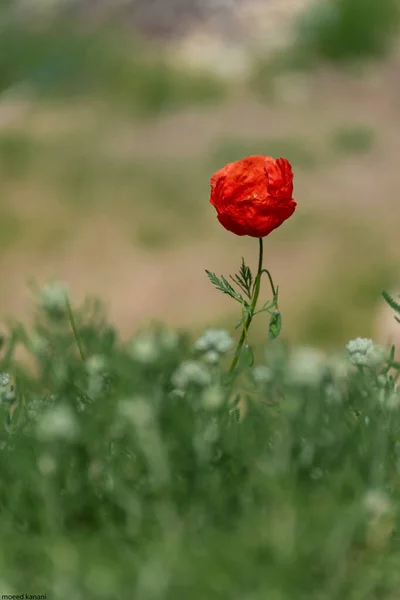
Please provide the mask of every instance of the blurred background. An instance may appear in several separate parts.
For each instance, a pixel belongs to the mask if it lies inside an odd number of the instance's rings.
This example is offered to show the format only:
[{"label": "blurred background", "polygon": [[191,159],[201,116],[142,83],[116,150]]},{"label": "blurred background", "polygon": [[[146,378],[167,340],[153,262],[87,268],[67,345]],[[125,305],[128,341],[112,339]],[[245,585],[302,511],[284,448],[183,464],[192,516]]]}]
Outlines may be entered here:
[{"label": "blurred background", "polygon": [[[0,0],[0,270],[0,317],[28,319],[32,308],[27,282],[32,278],[42,284],[56,277],[69,285],[75,303],[90,295],[100,295],[124,339],[154,318],[197,332],[207,326],[225,326],[232,330],[238,319],[237,305],[210,287],[204,269],[226,274],[237,272],[242,256],[256,267],[258,247],[256,240],[234,236],[221,227],[209,202],[209,176],[226,163],[254,153],[285,157],[294,164],[296,214],[265,240],[266,263],[280,287],[284,339],[336,349],[360,334],[384,341],[397,329],[390,310],[382,312],[381,289],[395,291],[400,279],[400,247],[397,240],[400,222],[400,91],[399,12],[396,0]],[[261,315],[252,335],[267,338],[268,318]]]}]

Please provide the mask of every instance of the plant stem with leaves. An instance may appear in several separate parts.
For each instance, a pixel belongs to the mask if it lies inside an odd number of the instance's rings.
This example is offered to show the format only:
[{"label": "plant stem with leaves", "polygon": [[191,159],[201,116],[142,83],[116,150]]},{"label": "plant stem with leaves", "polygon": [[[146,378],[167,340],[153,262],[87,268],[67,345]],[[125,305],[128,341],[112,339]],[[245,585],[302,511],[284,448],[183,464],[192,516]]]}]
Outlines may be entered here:
[{"label": "plant stem with leaves", "polygon": [[260,289],[262,272],[263,252],[263,239],[259,237],[259,254],[258,269],[255,281],[253,296],[247,317],[243,322],[243,328],[242,333],[237,346],[234,357],[230,366],[229,373],[233,372],[236,366],[239,359],[240,353],[247,336],[247,332],[251,324],[253,318],[259,295]]},{"label": "plant stem with leaves", "polygon": [[[241,305],[242,312],[242,316],[236,328],[242,325],[243,329],[229,370],[229,374],[233,373],[236,367],[244,345],[247,341],[248,330],[255,315],[264,312],[270,313],[269,334],[269,339],[275,339],[279,334],[281,326],[281,317],[278,307],[278,293],[279,289],[275,287],[268,269],[263,268],[263,239],[259,237],[259,256],[257,273],[254,279],[250,268],[245,263],[243,257],[241,267],[238,273],[234,277],[230,276],[231,281],[241,289],[238,293],[232,286],[227,279],[222,276],[218,277],[213,273],[205,270],[211,282],[219,291],[230,296]],[[256,311],[257,304],[260,292],[262,273],[266,273],[269,279],[273,296],[272,301],[266,302],[261,309]]]}]

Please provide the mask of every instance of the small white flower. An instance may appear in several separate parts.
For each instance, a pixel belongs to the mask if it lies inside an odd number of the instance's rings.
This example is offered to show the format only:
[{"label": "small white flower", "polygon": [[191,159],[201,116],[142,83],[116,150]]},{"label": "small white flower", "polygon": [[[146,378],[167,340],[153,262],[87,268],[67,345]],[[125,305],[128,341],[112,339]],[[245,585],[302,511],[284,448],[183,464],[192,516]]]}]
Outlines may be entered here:
[{"label": "small white flower", "polygon": [[74,414],[71,408],[66,405],[56,405],[56,406],[48,408],[40,418],[37,425],[37,434],[39,438],[45,441],[49,441],[55,439],[59,439],[72,440],[76,438],[79,428]]},{"label": "small white flower", "polygon": [[373,368],[376,367],[384,361],[385,355],[384,349],[374,344],[374,343],[371,339],[358,337],[356,339],[349,341],[346,347],[351,363],[357,366],[365,366]]},{"label": "small white flower", "polygon": [[67,304],[69,297],[69,292],[67,286],[60,282],[54,282],[45,285],[40,292],[39,302],[40,306],[50,317],[57,318],[63,318],[67,313]]},{"label": "small white flower", "polygon": [[30,338],[28,344],[30,349],[32,353],[39,357],[45,355],[48,345],[46,339],[40,335],[34,332]]},{"label": "small white flower", "polygon": [[169,397],[174,397],[174,396],[178,397],[183,398],[185,397],[185,393],[183,390],[175,389],[168,394]]},{"label": "small white flower", "polygon": [[274,374],[272,370],[268,367],[264,365],[258,365],[253,368],[252,373],[253,377],[256,382],[263,383],[268,383],[272,381],[274,377]]},{"label": "small white flower", "polygon": [[370,490],[366,495],[364,499],[364,506],[367,511],[373,516],[379,518],[391,512],[392,506],[392,502],[387,494],[380,490]]},{"label": "small white flower", "polygon": [[220,407],[224,401],[224,395],[222,390],[217,384],[207,389],[203,392],[202,399],[203,406],[207,409],[211,410],[216,409]]},{"label": "small white flower", "polygon": [[377,378],[377,383],[379,387],[384,388],[386,388],[385,387],[387,383],[387,379],[385,375],[378,375]]},{"label": "small white flower", "polygon": [[233,346],[234,342],[229,334],[226,330],[222,329],[216,329],[208,328],[203,334],[195,343],[194,346],[195,349],[201,351],[214,351],[218,353],[223,354],[229,351]]},{"label": "small white flower", "polygon": [[341,389],[337,387],[331,383],[330,383],[326,385],[325,390],[325,396],[327,403],[334,404],[340,404],[343,400]]},{"label": "small white flower", "polygon": [[149,332],[141,332],[135,336],[128,346],[128,352],[133,359],[142,364],[152,364],[156,362],[159,356],[159,351],[156,340],[154,335]]},{"label": "small white flower", "polygon": [[104,357],[100,355],[93,355],[86,360],[86,369],[89,375],[94,375],[101,374],[104,370],[106,366],[106,362]]},{"label": "small white flower", "polygon": [[4,372],[2,373],[0,373],[0,386],[4,388],[8,386],[10,382],[10,376],[8,373]]},{"label": "small white flower", "polygon": [[396,388],[389,396],[386,401],[386,407],[390,410],[396,410],[400,408],[400,394]]},{"label": "small white flower", "polygon": [[327,367],[325,355],[319,350],[309,347],[299,347],[293,351],[289,361],[288,370],[288,378],[291,383],[301,385],[318,385],[326,372]]},{"label": "small white flower", "polygon": [[124,419],[128,420],[132,424],[138,427],[145,428],[150,426],[154,420],[154,412],[150,401],[142,397],[136,397],[119,401],[118,408],[119,415]]},{"label": "small white flower", "polygon": [[211,380],[210,374],[206,366],[200,362],[188,360],[182,363],[174,373],[172,376],[172,384],[178,389],[184,389],[191,384],[196,384],[202,386],[206,386],[210,384]]},{"label": "small white flower", "polygon": [[39,469],[42,474],[43,475],[47,476],[51,475],[55,472],[57,467],[56,463],[54,459],[51,455],[46,453],[47,454],[43,454],[37,459],[38,467]]},{"label": "small white flower", "polygon": [[220,355],[216,351],[210,350],[204,355],[204,359],[208,364],[212,364],[213,365],[218,364],[218,363],[220,359]]}]

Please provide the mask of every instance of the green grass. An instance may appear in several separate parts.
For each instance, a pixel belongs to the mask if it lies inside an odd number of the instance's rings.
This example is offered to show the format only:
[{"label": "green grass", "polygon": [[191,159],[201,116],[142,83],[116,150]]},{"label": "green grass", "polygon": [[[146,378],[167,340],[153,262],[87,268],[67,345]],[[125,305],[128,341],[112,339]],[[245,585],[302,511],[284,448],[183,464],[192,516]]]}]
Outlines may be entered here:
[{"label": "green grass", "polygon": [[[13,381],[1,381],[0,442],[3,459],[0,464],[0,517],[2,590],[6,593],[36,593],[62,600],[80,593],[87,598],[158,598],[162,600],[223,600],[236,597],[325,600],[393,600],[398,592],[400,549],[398,531],[400,490],[397,463],[397,442],[400,430],[400,413],[393,396],[393,382],[386,372],[386,362],[357,371],[343,355],[345,370],[338,371],[331,356],[322,363],[309,356],[299,371],[297,350],[275,342],[257,356],[257,364],[268,366],[268,383],[256,378],[253,369],[243,364],[235,382],[228,382],[225,366],[207,367],[186,335],[173,336],[160,324],[150,330],[151,352],[134,355],[102,313],[90,306],[74,310],[78,337],[88,362],[82,364],[61,297],[54,289],[50,297],[39,291],[37,312],[30,330],[15,323],[7,333],[0,358],[0,373],[11,372]],[[28,347],[35,369],[29,369],[14,356],[18,346]],[[247,408],[239,422],[230,402],[239,396]],[[180,394],[174,393],[182,368],[189,374]],[[202,381],[183,363],[194,360],[203,375]]]}]

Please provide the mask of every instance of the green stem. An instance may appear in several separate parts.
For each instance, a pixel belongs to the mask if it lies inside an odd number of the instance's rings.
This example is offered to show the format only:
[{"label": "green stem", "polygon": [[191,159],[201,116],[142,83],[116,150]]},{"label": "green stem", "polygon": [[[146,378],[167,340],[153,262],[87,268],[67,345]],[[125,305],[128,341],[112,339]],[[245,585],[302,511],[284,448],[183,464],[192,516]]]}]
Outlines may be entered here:
[{"label": "green stem", "polygon": [[233,372],[238,362],[241,350],[245,341],[248,330],[253,318],[260,291],[261,278],[262,274],[263,250],[263,239],[259,237],[259,256],[258,269],[254,289],[254,293],[250,307],[249,314],[244,324],[243,322],[243,330],[231,365],[229,371],[230,375]]},{"label": "green stem", "polygon": [[68,299],[66,299],[66,304],[69,318],[70,322],[76,342],[77,344],[81,359],[84,363],[85,357],[84,352],[80,341],[75,321],[70,303]]},{"label": "green stem", "polygon": [[[262,269],[262,273],[266,273],[268,277],[273,295],[273,298],[276,298],[277,294],[276,289],[273,282],[272,277],[268,269]],[[277,300],[275,304],[276,308],[277,310],[278,308],[278,304]]]}]

